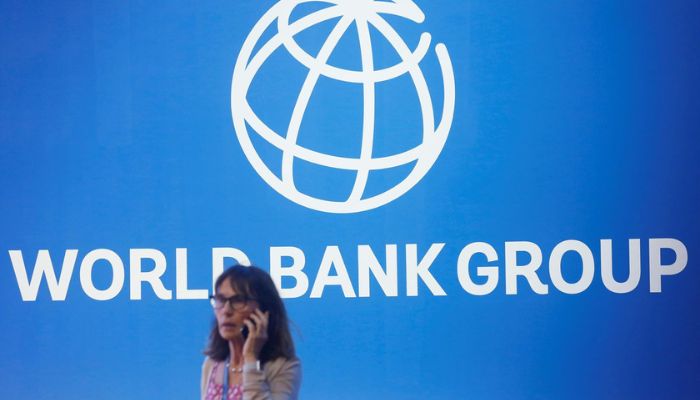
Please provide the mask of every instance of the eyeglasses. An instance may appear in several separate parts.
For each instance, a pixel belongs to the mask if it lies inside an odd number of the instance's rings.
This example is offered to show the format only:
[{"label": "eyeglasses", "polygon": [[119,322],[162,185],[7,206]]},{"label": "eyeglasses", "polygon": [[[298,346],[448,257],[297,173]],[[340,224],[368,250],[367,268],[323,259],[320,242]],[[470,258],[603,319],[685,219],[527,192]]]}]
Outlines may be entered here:
[{"label": "eyeglasses", "polygon": [[214,308],[218,310],[224,308],[228,302],[233,310],[240,310],[246,307],[249,302],[256,301],[256,299],[242,295],[235,295],[230,297],[226,297],[221,295],[210,295],[209,297],[211,304]]}]

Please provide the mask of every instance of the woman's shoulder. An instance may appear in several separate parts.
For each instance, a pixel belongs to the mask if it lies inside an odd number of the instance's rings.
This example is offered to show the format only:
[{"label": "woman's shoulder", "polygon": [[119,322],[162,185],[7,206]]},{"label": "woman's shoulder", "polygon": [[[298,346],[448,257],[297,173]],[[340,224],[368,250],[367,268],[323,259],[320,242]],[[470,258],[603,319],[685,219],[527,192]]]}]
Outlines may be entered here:
[{"label": "woman's shoulder", "polygon": [[203,366],[211,365],[212,366],[217,362],[208,356],[204,357]]},{"label": "woman's shoulder", "polygon": [[204,360],[202,366],[202,370],[203,374],[208,374],[218,362],[214,360],[207,356]]}]

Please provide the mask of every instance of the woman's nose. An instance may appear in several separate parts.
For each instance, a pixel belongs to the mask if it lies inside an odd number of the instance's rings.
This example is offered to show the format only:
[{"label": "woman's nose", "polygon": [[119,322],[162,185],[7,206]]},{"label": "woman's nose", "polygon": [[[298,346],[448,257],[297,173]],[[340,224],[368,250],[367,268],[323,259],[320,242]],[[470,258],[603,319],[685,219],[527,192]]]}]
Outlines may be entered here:
[{"label": "woman's nose", "polygon": [[234,309],[231,303],[232,302],[226,301],[221,309],[223,313],[229,314],[233,313]]}]

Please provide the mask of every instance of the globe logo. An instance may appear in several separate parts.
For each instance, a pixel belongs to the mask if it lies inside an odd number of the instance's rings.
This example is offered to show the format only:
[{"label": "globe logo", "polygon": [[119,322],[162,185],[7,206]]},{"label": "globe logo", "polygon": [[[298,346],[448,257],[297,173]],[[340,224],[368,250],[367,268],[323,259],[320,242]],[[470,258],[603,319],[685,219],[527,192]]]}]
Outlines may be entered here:
[{"label": "globe logo", "polygon": [[[254,26],[244,42],[234,68],[231,91],[231,105],[234,128],[241,146],[249,162],[268,185],[291,201],[308,208],[329,213],[357,213],[380,207],[402,196],[420,181],[435,163],[444,146],[452,123],[455,100],[455,84],[451,61],[446,47],[440,43],[434,47],[443,84],[442,115],[436,123],[433,99],[420,64],[430,49],[431,35],[423,31],[415,49],[411,49],[384,16],[389,15],[421,24],[426,16],[412,0],[377,1],[369,0],[323,0],[324,7],[291,22],[290,17],[295,8],[313,0],[282,0],[271,7]],[[322,152],[299,145],[300,129],[309,101],[320,77],[360,85],[363,90],[362,131],[357,140],[361,141],[360,157],[346,157]],[[373,155],[375,118],[381,118],[375,114],[375,85],[405,75],[409,76],[417,95],[422,122],[420,144],[402,152],[379,157]],[[276,132],[259,117],[248,101],[248,92],[254,77],[273,52],[282,48],[309,71],[293,107],[286,132]],[[354,179],[352,189],[343,200],[322,198],[302,192],[294,182],[295,160],[301,160],[321,167],[352,171]],[[357,70],[340,68],[328,62],[340,39],[354,23],[357,32],[362,68]],[[365,191],[370,173],[399,167],[413,165],[409,173],[397,184],[379,193],[368,196]],[[295,39],[296,35],[324,21],[338,20],[316,55],[309,54]],[[374,68],[370,26],[384,37],[399,56],[401,62],[382,69]],[[281,171],[274,172],[263,160],[253,143],[251,135],[258,135],[281,152]],[[263,34],[272,27],[275,33],[262,43]],[[402,132],[394,132],[399,138]]]}]

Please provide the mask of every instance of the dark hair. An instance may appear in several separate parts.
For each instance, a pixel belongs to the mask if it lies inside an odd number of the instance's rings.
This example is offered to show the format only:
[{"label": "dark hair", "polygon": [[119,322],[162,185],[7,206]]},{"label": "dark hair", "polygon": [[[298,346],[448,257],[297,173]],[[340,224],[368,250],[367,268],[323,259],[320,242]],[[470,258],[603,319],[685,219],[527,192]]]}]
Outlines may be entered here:
[{"label": "dark hair", "polygon": [[[259,362],[264,363],[280,357],[291,359],[295,358],[295,353],[286,311],[277,289],[268,273],[255,266],[244,266],[237,264],[223,271],[214,284],[216,292],[227,279],[236,293],[257,299],[261,311],[269,311],[268,339],[261,350]],[[224,361],[229,355],[229,346],[227,340],[222,337],[219,332],[216,319],[215,319],[204,354],[216,361]]]}]

